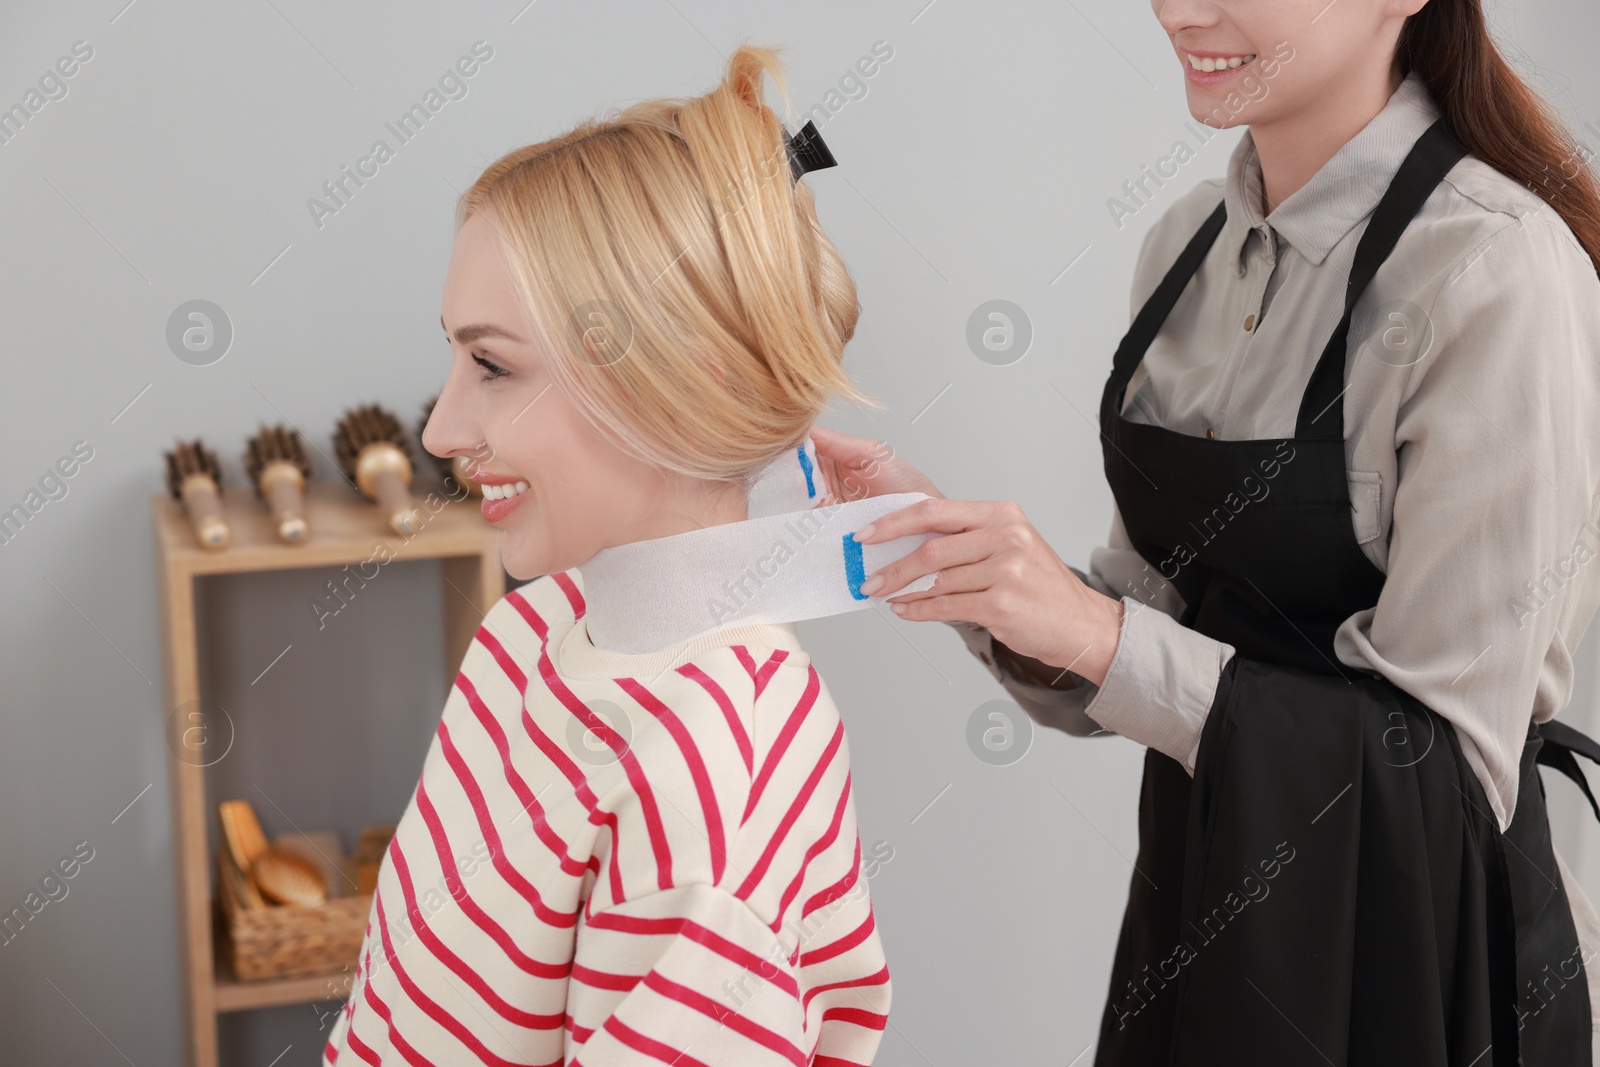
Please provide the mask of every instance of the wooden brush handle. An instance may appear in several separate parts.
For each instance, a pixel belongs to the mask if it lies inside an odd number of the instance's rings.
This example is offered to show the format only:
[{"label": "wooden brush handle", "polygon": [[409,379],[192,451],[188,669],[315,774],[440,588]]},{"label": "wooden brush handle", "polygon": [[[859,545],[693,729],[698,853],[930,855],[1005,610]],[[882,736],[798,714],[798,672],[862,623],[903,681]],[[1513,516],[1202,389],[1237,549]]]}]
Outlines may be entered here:
[{"label": "wooden brush handle", "polygon": [[304,492],[304,479],[299,470],[291,463],[280,461],[270,464],[261,474],[261,487],[270,512],[275,522],[279,540],[290,543],[302,543],[309,533]]},{"label": "wooden brush handle", "polygon": [[397,533],[408,536],[412,535],[420,529],[420,518],[412,503],[408,488],[397,472],[390,470],[380,470],[374,476],[374,488],[377,501],[384,512],[391,528]]},{"label": "wooden brush handle", "polygon": [[361,490],[380,505],[391,528],[401,535],[411,536],[421,528],[421,519],[411,502],[408,488],[412,475],[410,462],[396,445],[387,441],[371,443],[363,448],[356,462],[356,481]]},{"label": "wooden brush handle", "polygon": [[217,486],[208,474],[198,473],[187,476],[181,485],[181,495],[198,541],[203,547],[215,550],[224,548],[231,543],[231,530],[226,521]]}]

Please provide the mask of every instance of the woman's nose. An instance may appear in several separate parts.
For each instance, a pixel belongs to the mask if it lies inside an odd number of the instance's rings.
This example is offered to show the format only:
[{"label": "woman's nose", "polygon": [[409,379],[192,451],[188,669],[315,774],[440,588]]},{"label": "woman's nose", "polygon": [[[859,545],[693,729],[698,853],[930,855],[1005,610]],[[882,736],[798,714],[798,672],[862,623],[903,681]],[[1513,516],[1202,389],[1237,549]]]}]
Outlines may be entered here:
[{"label": "woman's nose", "polygon": [[436,401],[421,435],[422,446],[431,454],[443,458],[449,458],[459,455],[471,455],[482,440],[482,434],[465,415],[457,398],[452,375],[445,385]]}]

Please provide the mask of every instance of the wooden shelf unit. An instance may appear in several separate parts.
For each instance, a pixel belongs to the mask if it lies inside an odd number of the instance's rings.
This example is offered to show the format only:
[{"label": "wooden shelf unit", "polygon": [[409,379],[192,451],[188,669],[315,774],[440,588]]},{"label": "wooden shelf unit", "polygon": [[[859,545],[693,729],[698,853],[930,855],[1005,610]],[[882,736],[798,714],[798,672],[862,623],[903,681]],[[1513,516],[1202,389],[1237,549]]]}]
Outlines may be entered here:
[{"label": "wooden shelf unit", "polygon": [[[167,493],[153,496],[165,684],[165,715],[201,698],[195,580],[200,577],[304,568],[335,567],[372,560],[382,544],[396,561],[442,560],[446,693],[484,615],[505,593],[505,573],[499,561],[498,532],[481,518],[476,498],[451,503],[440,488],[436,498],[447,502],[435,515],[422,510],[426,523],[409,539],[390,531],[377,507],[359,499],[347,484],[313,483],[307,489],[310,540],[295,546],[277,541],[268,512],[250,490],[235,488],[224,493],[223,504],[234,536],[230,547],[218,551],[199,547],[182,506]],[[214,945],[212,870],[207,831],[210,814],[203,763],[185,761],[169,743],[180,982],[183,988],[188,1062],[192,1067],[218,1067],[217,1014],[313,1001],[328,997],[329,976],[243,982],[234,977]],[[420,481],[412,489],[419,508],[433,487]]]}]

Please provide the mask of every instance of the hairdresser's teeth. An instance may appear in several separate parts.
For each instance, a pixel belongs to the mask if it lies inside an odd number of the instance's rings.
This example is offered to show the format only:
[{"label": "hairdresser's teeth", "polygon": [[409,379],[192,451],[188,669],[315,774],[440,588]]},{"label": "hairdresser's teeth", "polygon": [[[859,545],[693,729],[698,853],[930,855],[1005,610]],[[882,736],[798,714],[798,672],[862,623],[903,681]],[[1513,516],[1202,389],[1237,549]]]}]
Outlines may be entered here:
[{"label": "hairdresser's teeth", "polygon": [[1210,72],[1220,69],[1233,69],[1255,58],[1255,54],[1223,58],[1199,57],[1188,53],[1188,59],[1191,67],[1199,71]]}]

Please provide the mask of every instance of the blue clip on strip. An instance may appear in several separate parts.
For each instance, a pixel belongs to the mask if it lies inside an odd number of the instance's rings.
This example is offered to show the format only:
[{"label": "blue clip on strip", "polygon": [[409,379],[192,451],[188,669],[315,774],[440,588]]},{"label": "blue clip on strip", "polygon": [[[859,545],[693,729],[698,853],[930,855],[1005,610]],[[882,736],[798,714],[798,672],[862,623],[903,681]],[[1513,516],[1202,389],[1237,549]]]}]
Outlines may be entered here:
[{"label": "blue clip on strip", "polygon": [[865,579],[865,573],[862,543],[856,540],[853,532],[843,535],[842,541],[847,583],[847,587],[855,600],[870,599],[868,595],[861,592],[860,588]]},{"label": "blue clip on strip", "polygon": [[798,446],[799,462],[806,479],[808,499],[815,498],[816,492],[813,475],[813,464],[803,445]]}]

